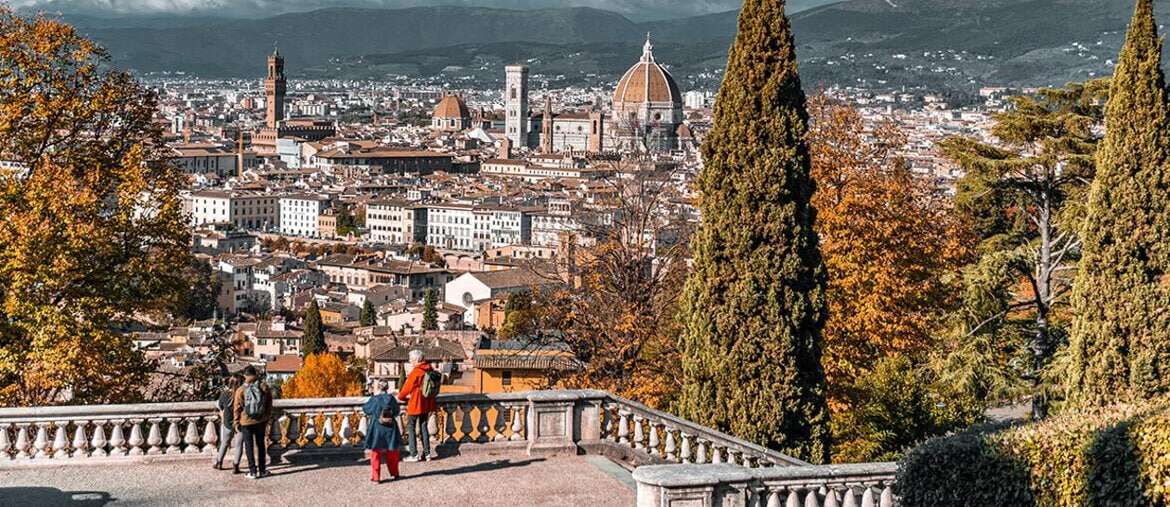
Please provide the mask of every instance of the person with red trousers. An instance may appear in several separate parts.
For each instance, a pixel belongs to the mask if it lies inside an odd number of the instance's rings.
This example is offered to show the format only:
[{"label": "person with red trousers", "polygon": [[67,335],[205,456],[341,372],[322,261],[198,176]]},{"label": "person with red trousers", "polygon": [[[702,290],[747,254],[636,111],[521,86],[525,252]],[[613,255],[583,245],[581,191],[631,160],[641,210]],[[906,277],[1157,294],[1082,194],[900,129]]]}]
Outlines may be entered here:
[{"label": "person with red trousers", "polygon": [[398,425],[400,410],[397,400],[388,394],[388,385],[386,381],[375,382],[374,393],[363,406],[363,411],[369,420],[366,432],[364,446],[370,456],[371,468],[371,482],[381,483],[381,464],[385,463],[393,479],[399,478],[399,450],[401,446],[401,435]]}]

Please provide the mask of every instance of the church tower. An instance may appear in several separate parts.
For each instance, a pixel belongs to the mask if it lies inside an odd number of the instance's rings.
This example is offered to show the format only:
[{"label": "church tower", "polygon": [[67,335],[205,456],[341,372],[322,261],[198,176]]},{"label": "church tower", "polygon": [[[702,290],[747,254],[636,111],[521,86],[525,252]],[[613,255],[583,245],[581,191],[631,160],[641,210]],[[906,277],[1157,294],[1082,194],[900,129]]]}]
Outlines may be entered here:
[{"label": "church tower", "polygon": [[541,127],[541,149],[542,153],[549,154],[554,152],[554,120],[553,118],[551,96],[546,95],[545,107],[542,118]]},{"label": "church tower", "polygon": [[506,137],[510,140],[513,147],[528,146],[529,111],[528,96],[528,76],[529,70],[527,66],[519,65],[510,65],[505,68],[506,72],[505,101],[506,113],[505,131]]},{"label": "church tower", "polygon": [[265,80],[266,108],[266,127],[271,128],[277,128],[279,123],[285,119],[285,105],[286,83],[284,71],[284,59],[274,47],[274,53],[267,58],[267,76]]}]

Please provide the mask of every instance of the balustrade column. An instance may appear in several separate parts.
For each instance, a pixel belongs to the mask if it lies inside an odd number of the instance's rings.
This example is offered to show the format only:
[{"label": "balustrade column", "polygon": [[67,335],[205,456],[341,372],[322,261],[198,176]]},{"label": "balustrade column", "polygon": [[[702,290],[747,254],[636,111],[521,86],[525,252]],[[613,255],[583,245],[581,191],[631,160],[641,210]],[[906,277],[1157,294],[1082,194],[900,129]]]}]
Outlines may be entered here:
[{"label": "balustrade column", "polygon": [[16,458],[21,459],[28,459],[32,457],[29,452],[31,445],[29,441],[28,430],[27,425],[20,424],[17,435],[16,446],[17,453]]},{"label": "balustrade column", "polygon": [[202,440],[204,444],[202,448],[202,453],[212,455],[217,455],[218,450],[217,445],[219,441],[219,430],[221,423],[217,418],[209,417],[205,419],[204,430]]},{"label": "balustrade column", "polygon": [[183,450],[183,454],[198,454],[202,452],[202,450],[199,445],[200,443],[200,436],[197,423],[200,417],[192,416],[187,422],[187,426],[183,441],[186,446]]},{"label": "balustrade column", "polygon": [[643,419],[641,416],[635,415],[633,419],[634,427],[634,448],[640,450],[645,449],[644,440],[644,435],[642,425]]},{"label": "balustrade column", "polygon": [[12,459],[11,451],[12,449],[12,443],[8,434],[10,425],[5,424],[0,426],[0,461],[7,461]]},{"label": "balustrade column", "polygon": [[665,433],[664,454],[664,458],[669,461],[677,461],[678,459],[674,433],[674,431],[669,428],[664,428]]},{"label": "balustrade column", "polygon": [[91,448],[90,457],[106,457],[109,455],[105,448],[108,442],[107,442],[104,425],[108,422],[104,420],[96,420],[94,423],[94,429],[90,444]]},{"label": "balustrade column", "polygon": [[660,457],[659,447],[659,443],[658,425],[653,422],[648,420],[647,423],[649,431],[648,448],[648,452],[651,456]]},{"label": "balustrade column", "polygon": [[51,457],[56,459],[69,458],[69,453],[67,447],[67,440],[66,436],[68,421],[59,421],[54,423],[55,429],[54,438],[51,450]]},{"label": "balustrade column", "polygon": [[522,440],[525,438],[523,434],[523,419],[521,413],[522,409],[519,407],[513,407],[512,412],[512,424],[511,431],[512,433],[510,439],[514,441]]},{"label": "balustrade column", "polygon": [[165,442],[168,447],[164,450],[165,454],[176,454],[181,453],[182,449],[179,445],[182,441],[179,428],[181,420],[169,419],[163,420],[167,425],[167,434]]},{"label": "balustrade column", "polygon": [[44,422],[35,423],[38,430],[32,447],[36,450],[33,458],[45,458],[49,457],[46,451],[48,447],[47,427],[48,423]]},{"label": "balustrade column", "polygon": [[85,428],[89,423],[89,421],[76,421],[75,426],[74,437],[71,444],[72,453],[70,457],[87,457],[88,440],[85,432]]},{"label": "balustrade column", "polygon": [[619,444],[630,446],[629,433],[629,413],[625,411],[620,411],[619,427],[617,432]]}]

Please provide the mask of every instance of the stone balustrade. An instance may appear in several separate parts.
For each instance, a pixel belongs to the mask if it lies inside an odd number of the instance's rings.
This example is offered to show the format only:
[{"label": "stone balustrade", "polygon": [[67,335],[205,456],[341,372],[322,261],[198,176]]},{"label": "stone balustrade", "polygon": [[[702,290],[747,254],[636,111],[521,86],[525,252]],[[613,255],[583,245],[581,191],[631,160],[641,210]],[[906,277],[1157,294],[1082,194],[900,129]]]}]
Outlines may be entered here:
[{"label": "stone balustrade", "polygon": [[[118,459],[141,457],[168,457],[211,455],[215,452],[219,438],[219,414],[212,402],[16,408],[0,408],[0,465],[25,465],[44,462],[61,463],[71,460]],[[281,399],[274,402],[274,414],[268,434],[271,453],[276,457],[296,452],[323,450],[352,450],[361,446],[368,420],[361,410],[365,397],[322,399]],[[525,445],[527,438],[526,416],[530,405],[527,393],[492,395],[444,395],[439,398],[439,409],[428,421],[432,444],[437,447],[477,443]]]},{"label": "stone balustrade", "polygon": [[[460,452],[478,448],[516,447],[526,449],[529,454],[591,453],[604,455],[632,466],[663,464],[725,464],[748,468],[774,468],[807,465],[802,461],[604,392],[587,390],[562,390],[482,395],[466,394],[440,395],[437,410],[428,421],[433,448]],[[67,463],[207,457],[215,452],[219,438],[219,416],[212,402],[119,405],[0,408],[0,467]],[[277,459],[300,453],[343,452],[360,449],[368,419],[361,410],[365,397],[276,400],[268,434],[271,455]]]},{"label": "stone balustrade", "polygon": [[633,401],[609,395],[603,404],[603,435],[612,442],[635,451],[635,461],[639,464],[662,464],[666,463],[693,464],[718,464],[725,463],[749,468],[781,466],[800,466],[808,463],[716,431],[710,428],[655,410]]},{"label": "stone balustrade", "polygon": [[812,465],[762,468],[748,468],[723,464],[689,465],[664,465],[639,467],[632,473],[637,485],[637,507],[722,506],[737,507],[894,507],[898,504],[892,488],[897,469],[896,463],[866,463],[843,465]]}]

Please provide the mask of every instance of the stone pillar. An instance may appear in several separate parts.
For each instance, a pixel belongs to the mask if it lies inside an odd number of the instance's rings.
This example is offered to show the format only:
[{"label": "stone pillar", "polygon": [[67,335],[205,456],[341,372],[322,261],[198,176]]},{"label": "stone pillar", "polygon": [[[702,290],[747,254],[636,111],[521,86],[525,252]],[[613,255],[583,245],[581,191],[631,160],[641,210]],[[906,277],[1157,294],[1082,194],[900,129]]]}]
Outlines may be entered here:
[{"label": "stone pillar", "polygon": [[576,438],[578,434],[578,426],[576,418],[576,406],[582,394],[576,391],[539,391],[529,394],[528,421],[527,420],[528,441],[527,451],[529,455],[546,455],[569,454],[574,455],[578,453]]}]

